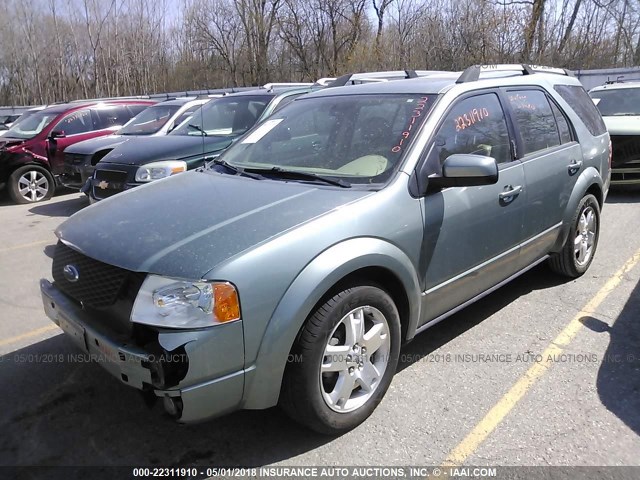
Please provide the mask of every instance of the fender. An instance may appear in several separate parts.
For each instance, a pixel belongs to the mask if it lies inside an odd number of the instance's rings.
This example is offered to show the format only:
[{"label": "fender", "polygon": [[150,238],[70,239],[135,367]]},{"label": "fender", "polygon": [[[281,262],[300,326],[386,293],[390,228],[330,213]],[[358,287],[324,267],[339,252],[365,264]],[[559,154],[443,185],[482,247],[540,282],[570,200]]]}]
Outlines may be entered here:
[{"label": "fender", "polygon": [[602,201],[603,191],[603,182],[598,170],[593,167],[587,167],[579,176],[573,189],[563,217],[563,224],[558,238],[551,251],[556,252],[560,251],[567,240],[571,226],[571,222],[575,213],[579,203],[589,189],[596,184],[602,196],[597,200]]},{"label": "fender", "polygon": [[30,150],[24,148],[19,151],[11,152],[2,152],[0,155],[0,183],[7,182],[11,174],[18,168],[28,165],[37,165],[51,172],[47,158],[30,151]]},{"label": "fender", "polygon": [[327,292],[343,278],[360,269],[368,267],[381,267],[392,271],[401,282],[409,301],[408,340],[414,336],[420,312],[420,290],[418,278],[414,267],[408,256],[397,247],[383,240],[365,237],[347,240],[329,248],[317,256],[302,270],[289,287],[278,304],[270,320],[260,345],[255,365],[246,369],[244,401],[243,408],[252,409],[268,408],[277,404],[284,371],[292,346],[299,331],[315,305]]}]

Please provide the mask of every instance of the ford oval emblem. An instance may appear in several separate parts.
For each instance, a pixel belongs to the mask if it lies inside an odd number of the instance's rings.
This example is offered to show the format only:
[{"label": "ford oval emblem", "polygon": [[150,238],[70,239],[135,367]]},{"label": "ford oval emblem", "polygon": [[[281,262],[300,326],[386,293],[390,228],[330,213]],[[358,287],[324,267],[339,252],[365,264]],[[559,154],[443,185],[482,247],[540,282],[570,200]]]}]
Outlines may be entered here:
[{"label": "ford oval emblem", "polygon": [[72,283],[77,282],[79,279],[79,271],[76,266],[69,264],[64,266],[63,270],[63,274],[66,280]]}]

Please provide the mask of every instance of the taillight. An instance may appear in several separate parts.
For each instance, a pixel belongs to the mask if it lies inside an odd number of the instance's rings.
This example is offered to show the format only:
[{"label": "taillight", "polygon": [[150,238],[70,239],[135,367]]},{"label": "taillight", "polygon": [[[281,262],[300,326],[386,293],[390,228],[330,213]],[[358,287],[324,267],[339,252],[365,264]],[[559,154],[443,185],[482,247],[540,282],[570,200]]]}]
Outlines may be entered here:
[{"label": "taillight", "polygon": [[609,144],[609,156],[608,160],[609,168],[611,168],[612,164],[612,143],[610,139]]}]

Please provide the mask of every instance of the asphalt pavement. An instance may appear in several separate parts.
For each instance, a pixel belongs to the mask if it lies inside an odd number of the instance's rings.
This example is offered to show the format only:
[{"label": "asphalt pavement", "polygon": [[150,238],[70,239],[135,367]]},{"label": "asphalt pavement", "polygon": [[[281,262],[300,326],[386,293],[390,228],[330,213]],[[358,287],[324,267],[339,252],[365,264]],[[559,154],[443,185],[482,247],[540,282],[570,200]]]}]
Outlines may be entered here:
[{"label": "asphalt pavement", "polygon": [[640,465],[640,192],[613,193],[609,197],[602,214],[602,230],[594,264],[584,276],[571,282],[554,275],[543,264],[419,336],[402,350],[400,367],[383,402],[365,424],[338,438],[320,436],[296,425],[276,408],[265,411],[242,411],[206,423],[190,426],[177,425],[163,414],[160,404],[149,409],[136,391],[118,383],[98,366],[84,361],[72,343],[44,316],[37,282],[42,277],[50,278],[51,258],[56,240],[52,232],[65,218],[87,205],[83,195],[65,194],[43,204],[18,206],[0,201],[0,465],[202,465],[206,466],[321,465]]}]

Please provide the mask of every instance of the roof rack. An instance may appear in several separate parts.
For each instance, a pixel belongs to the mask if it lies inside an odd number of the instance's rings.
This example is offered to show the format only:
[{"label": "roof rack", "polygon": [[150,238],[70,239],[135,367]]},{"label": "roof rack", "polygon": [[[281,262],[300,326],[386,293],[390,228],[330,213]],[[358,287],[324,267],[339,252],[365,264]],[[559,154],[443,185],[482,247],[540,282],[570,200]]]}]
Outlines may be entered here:
[{"label": "roof rack", "polygon": [[443,75],[451,75],[455,72],[428,70],[417,70],[408,69],[404,70],[371,72],[348,74],[335,78],[321,78],[315,84],[327,87],[336,87],[341,86],[375,82],[380,82],[404,79],[409,79]]},{"label": "roof rack", "polygon": [[283,87],[292,87],[301,86],[299,87],[312,86],[313,84],[314,83],[305,82],[272,82],[264,85],[261,87],[270,90],[274,88]]},{"label": "roof rack", "polygon": [[336,87],[348,85],[354,85],[358,83],[380,82],[399,79],[417,78],[419,76],[415,70],[400,70],[396,71],[390,71],[370,72],[346,74],[334,79],[328,78],[319,79],[316,83],[327,87]]},{"label": "roof rack", "polygon": [[549,73],[569,76],[574,77],[573,73],[566,69],[540,65],[518,64],[497,64],[493,65],[473,65],[464,70],[460,76],[456,81],[457,84],[465,83],[479,80],[481,73],[492,72],[512,72],[519,73],[523,75],[529,75],[537,73]]}]

